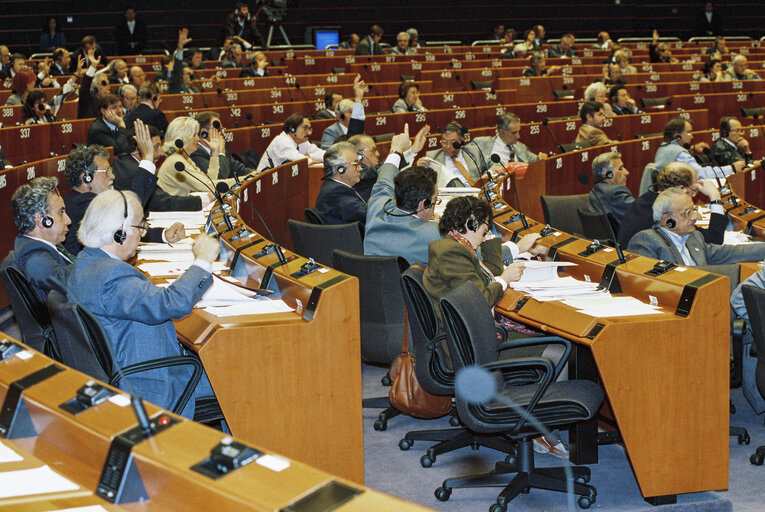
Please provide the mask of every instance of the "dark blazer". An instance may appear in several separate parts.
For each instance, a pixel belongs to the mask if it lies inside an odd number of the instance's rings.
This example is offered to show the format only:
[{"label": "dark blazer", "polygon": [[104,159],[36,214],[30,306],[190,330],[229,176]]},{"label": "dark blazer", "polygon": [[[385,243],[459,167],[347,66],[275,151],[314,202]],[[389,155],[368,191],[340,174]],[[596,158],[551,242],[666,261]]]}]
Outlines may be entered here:
[{"label": "dark blazer", "polygon": [[168,86],[168,93],[172,94],[187,93],[197,93],[201,91],[197,88],[192,86],[187,86],[183,80],[183,71],[185,63],[182,59],[176,58],[174,60],[173,72],[171,75]]},{"label": "dark blazer", "polygon": [[559,45],[557,46],[551,46],[548,50],[548,58],[559,58],[565,56],[571,58],[575,57],[576,53],[574,49],[570,47],[566,52],[563,52]]},{"label": "dark blazer", "polygon": [[71,73],[68,69],[64,69],[59,67],[57,63],[53,62],[50,67],[50,71],[49,71],[51,76],[55,76],[70,75]]},{"label": "dark blazer", "polygon": [[618,185],[602,181],[595,183],[592,190],[589,195],[589,202],[593,211],[607,213],[613,217],[620,225],[628,208],[635,200],[628,188],[622,185]]},{"label": "dark blazer", "polygon": [[98,99],[91,90],[94,77],[91,77],[86,74],[83,78],[80,86],[77,113],[78,119],[92,118],[98,116],[99,112],[97,107],[98,103]]},{"label": "dark blazer", "polygon": [[[225,157],[219,157],[219,166],[218,179],[224,179],[233,178],[235,174],[238,176],[246,176],[255,170],[248,168],[241,162],[231,157],[230,152],[227,147]],[[191,158],[200,170],[207,173],[210,159],[210,153],[201,147],[198,146],[197,150],[190,155]]]},{"label": "dark blazer", "polygon": [[[77,68],[78,59],[83,56],[86,60],[86,70],[90,64],[87,60],[87,54],[81,45],[71,56],[70,71],[73,75]],[[96,58],[100,57],[100,65],[104,66],[108,64],[109,60],[100,45],[96,45],[95,51],[94,53]]]},{"label": "dark blazer", "polygon": [[44,303],[47,299],[48,291],[55,290],[66,294],[66,284],[71,268],[70,262],[60,253],[52,247],[42,242],[23,235],[18,235],[15,240],[13,256],[11,264],[22,272],[37,293],[40,300]]},{"label": "dark blazer", "polygon": [[[239,76],[240,78],[249,77],[260,77],[262,76],[257,74],[255,66],[253,64],[249,64],[241,68]],[[267,68],[265,67],[263,77],[270,76]]]},{"label": "dark blazer", "polygon": [[135,20],[134,32],[131,34],[127,24],[127,20],[123,18],[121,22],[116,25],[115,30],[115,39],[117,46],[117,55],[131,55],[140,53],[145,48],[147,40],[147,35],[146,26],[144,22],[137,18]]},{"label": "dark blazer", "polygon": [[87,144],[98,144],[105,147],[112,146],[115,154],[120,154],[126,151],[130,143],[131,133],[125,128],[117,127],[113,133],[100,115],[91,124],[88,130],[87,139]]},{"label": "dark blazer", "polygon": [[[186,354],[178,342],[172,319],[182,318],[190,313],[194,305],[212,284],[212,276],[200,267],[193,265],[168,288],[156,287],[136,268],[125,262],[114,259],[99,248],[85,248],[77,258],[68,280],[67,295],[68,300],[82,305],[98,318],[108,337],[118,366],[122,367],[149,360]],[[134,390],[144,399],[161,407],[171,409],[180,395],[190,374],[190,369],[184,365],[135,374],[129,377],[130,383],[120,383],[128,390]],[[193,416],[195,397],[210,395],[209,383],[205,374],[182,413],[186,417]]]},{"label": "dark blazer", "polygon": [[[733,263],[745,261],[761,261],[765,256],[765,243],[758,243],[742,245],[715,245],[706,243],[699,231],[694,231],[689,236],[686,242],[686,246],[690,255],[697,265],[713,265]],[[672,262],[679,265],[684,265],[681,255],[669,238],[659,227],[639,232],[632,238],[628,246],[628,250],[641,255]]]},{"label": "dark blazer", "polygon": [[371,37],[368,35],[359,42],[355,51],[355,55],[380,55],[385,54],[379,42],[372,45]]},{"label": "dark blazer", "polygon": [[[134,190],[142,200],[145,208],[149,211],[197,211],[202,209],[202,202],[200,198],[195,196],[172,196],[156,185],[157,177],[139,168],[138,163],[131,154],[122,154],[112,162],[113,171],[115,175],[114,188],[118,190]],[[152,182],[147,204],[143,193],[136,191],[133,187],[137,188],[140,181],[135,179],[135,175],[144,176],[147,190],[149,181]]]},{"label": "dark blazer", "polygon": [[325,108],[320,111],[316,114],[316,119],[335,119],[336,115],[331,111],[330,110]]},{"label": "dark blazer", "polygon": [[[653,219],[652,206],[655,200],[658,197],[658,193],[652,190],[648,190],[634,201],[625,214],[620,226],[617,237],[619,244],[626,247],[634,235],[639,232],[651,228],[654,224]],[[706,243],[721,245],[724,240],[724,234],[728,220],[725,214],[711,213],[709,228],[703,228],[697,227],[695,231],[700,232]]]},{"label": "dark blazer", "polygon": [[135,120],[140,119],[146,124],[152,125],[159,129],[163,136],[168,124],[168,122],[163,112],[157,109],[154,109],[144,104],[139,104],[125,116],[124,120],[127,128],[132,131]]},{"label": "dark blazer", "polygon": [[325,179],[322,184],[314,207],[316,211],[327,224],[343,224],[359,221],[363,229],[366,219],[367,205],[360,195],[354,188],[330,179]]},{"label": "dark blazer", "polygon": [[81,193],[76,190],[72,190],[68,193],[63,195],[66,212],[71,220],[71,224],[68,231],[63,246],[73,255],[77,255],[80,251],[82,247],[77,238],[77,233],[82,219],[89,204],[96,195],[91,192]]},{"label": "dark blazer", "polygon": [[235,11],[227,15],[224,27],[225,35],[228,36],[238,35],[252,44],[265,47],[265,41],[260,31],[253,22],[254,18],[251,16],[246,20],[243,27],[239,26]]},{"label": "dark blazer", "polygon": [[723,138],[719,138],[711,147],[711,156],[716,164],[720,166],[731,165],[735,162],[741,160],[746,160],[748,161],[752,159],[752,154],[748,155],[750,159],[746,159],[746,156],[742,154],[738,148],[727,142]]}]

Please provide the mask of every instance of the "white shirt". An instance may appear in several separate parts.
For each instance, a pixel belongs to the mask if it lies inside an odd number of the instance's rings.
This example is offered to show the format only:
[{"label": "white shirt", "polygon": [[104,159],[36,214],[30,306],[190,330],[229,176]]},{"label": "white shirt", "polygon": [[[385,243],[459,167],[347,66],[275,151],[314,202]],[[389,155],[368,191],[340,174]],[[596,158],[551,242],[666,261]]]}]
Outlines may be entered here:
[{"label": "white shirt", "polygon": [[714,179],[732,174],[736,171],[732,165],[722,166],[701,166],[687,150],[681,152],[676,156],[676,161],[686,163],[692,167],[696,171],[698,179]]},{"label": "white shirt", "polygon": [[305,142],[299,145],[295,143],[289,134],[282,132],[274,138],[264,152],[256,170],[261,171],[268,167],[280,165],[288,161],[293,161],[301,159],[307,156],[309,159],[309,164],[314,163],[322,163],[325,151],[310,142]]},{"label": "white shirt", "polygon": [[[466,180],[464,176],[455,165],[452,158],[444,155],[443,173],[439,173],[437,186],[441,188],[445,187],[450,181],[456,178],[461,182],[464,187],[470,187],[470,183]],[[462,151],[460,150],[457,156],[456,160],[460,162],[467,171],[468,169],[468,165]]]},{"label": "white shirt", "polygon": [[127,26],[131,35],[134,33],[135,26],[136,24],[135,20],[131,21],[127,21]]},{"label": "white shirt", "polygon": [[500,137],[496,136],[495,139],[493,146],[492,144],[491,154],[497,154],[500,158],[502,164],[507,164],[510,159],[510,150],[507,144],[502,141]]}]

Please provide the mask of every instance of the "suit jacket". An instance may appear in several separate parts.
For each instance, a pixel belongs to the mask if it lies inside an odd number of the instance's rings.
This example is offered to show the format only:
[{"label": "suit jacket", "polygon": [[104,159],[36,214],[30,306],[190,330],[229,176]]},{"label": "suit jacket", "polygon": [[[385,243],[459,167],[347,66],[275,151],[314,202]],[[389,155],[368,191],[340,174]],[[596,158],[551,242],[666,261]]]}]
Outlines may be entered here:
[{"label": "suit jacket", "polygon": [[[195,165],[189,163],[183,156],[176,152],[167,157],[158,171],[158,185],[170,195],[187,196],[189,192],[209,192],[213,190],[217,181],[225,181],[231,188],[236,182],[232,179],[220,179],[218,174],[220,157],[210,158],[208,170],[204,172]],[[186,170],[179,173],[175,168],[176,162],[182,162]]]},{"label": "suit jacket", "polygon": [[50,69],[50,75],[53,76],[71,75],[70,70],[61,68],[58,64],[54,62],[54,63],[51,64]]},{"label": "suit jacket", "polygon": [[[724,165],[732,165],[735,161],[746,160],[745,155],[743,155],[737,147],[729,143],[722,138],[719,138],[711,147],[711,155],[717,165],[723,166]],[[749,156],[749,160],[753,159],[751,153]]]},{"label": "suit jacket", "polygon": [[364,254],[384,256],[388,255],[401,256],[411,263],[428,261],[428,245],[441,237],[438,228],[438,223],[433,221],[425,221],[416,216],[397,208],[395,204],[394,179],[400,169],[389,163],[383,163],[379,168],[378,178],[372,189],[368,203],[364,242]]},{"label": "suit jacket", "polygon": [[[339,136],[344,135],[339,121],[326,128],[322,135],[321,144],[321,149],[327,150]],[[348,125],[347,138],[351,137],[354,135],[364,133],[365,120],[351,118]]]},{"label": "suit jacket", "polygon": [[[77,67],[78,59],[83,56],[86,60],[85,70],[90,64],[87,60],[87,54],[82,46],[81,46],[71,55],[70,72],[72,74],[76,71]],[[108,64],[109,60],[100,45],[96,45],[94,54],[96,58],[100,57],[100,65],[104,66]]]},{"label": "suit jacket", "polygon": [[[498,137],[496,136],[487,136],[477,137],[473,139],[480,150],[483,160],[478,161],[486,162],[488,166],[491,161],[492,148],[495,142]],[[538,156],[529,149],[525,144],[519,141],[511,146],[515,154],[517,161],[532,163],[538,160]]]},{"label": "suit jacket", "polygon": [[[468,146],[463,146],[461,150],[464,153],[469,153],[470,156],[466,155],[463,159],[466,161],[468,174],[472,177],[475,182],[486,171],[482,168],[484,164],[482,163],[481,156],[477,150]],[[432,159],[445,166],[445,156],[443,149],[439,149],[425,153],[427,157]]]},{"label": "suit jacket", "polygon": [[73,255],[77,255],[82,248],[77,237],[77,233],[82,219],[88,206],[96,194],[89,192],[82,193],[73,189],[68,193],[63,195],[66,212],[71,220],[71,224],[68,231],[63,246]]},{"label": "suit jacket", "polygon": [[108,79],[109,84],[115,84],[124,85],[130,82],[125,82],[115,75],[110,75]]},{"label": "suit jacket", "polygon": [[315,210],[327,224],[344,224],[359,221],[363,229],[366,219],[367,205],[358,192],[354,188],[328,178],[323,181],[318,194],[315,206]]},{"label": "suit jacket", "polygon": [[55,249],[49,245],[23,235],[18,235],[15,240],[11,264],[18,269],[25,276],[37,293],[40,300],[45,303],[47,299],[47,294],[52,290],[56,290],[62,293],[66,293],[66,285],[71,267],[71,262]]},{"label": "suit jacket", "polygon": [[98,116],[99,112],[97,107],[98,103],[97,97],[91,92],[92,84],[94,78],[87,75],[84,75],[80,86],[79,93],[77,115],[78,119],[92,118]]},{"label": "suit jacket", "polygon": [[628,188],[626,186],[614,184],[603,181],[598,181],[593,187],[589,195],[589,200],[592,210],[610,214],[620,225],[628,208],[635,200]]},{"label": "suit jacket", "polygon": [[88,130],[87,139],[87,144],[99,144],[105,147],[114,146],[114,153],[118,155],[127,151],[130,142],[131,134],[126,128],[117,127],[113,133],[100,115],[91,124]]},{"label": "suit jacket", "polygon": [[[699,231],[694,231],[688,237],[686,244],[689,253],[697,265],[713,265],[733,263],[745,261],[761,261],[765,256],[765,243],[758,243],[743,245],[715,245],[706,243]],[[672,262],[679,265],[685,265],[682,257],[667,235],[659,228],[655,228],[639,232],[632,238],[628,246],[629,251],[642,255]]]},{"label": "suit jacket", "polygon": [[632,110],[628,107],[622,108],[614,104],[611,104],[612,112],[616,115],[628,115],[641,113],[643,112],[638,109]]},{"label": "suit jacket", "polygon": [[330,110],[325,108],[320,111],[316,114],[316,119],[335,119],[336,117],[335,113],[334,112]]},{"label": "suit jacket", "polygon": [[[248,168],[241,162],[231,157],[228,147],[225,156],[219,156],[219,160],[218,179],[234,178],[234,175],[241,176],[245,176],[255,170]],[[197,150],[190,155],[191,158],[200,170],[207,174],[210,163],[210,153],[198,144]]]},{"label": "suit jacket", "polygon": [[168,85],[168,93],[173,94],[199,92],[198,90],[192,90],[184,83],[183,78],[184,61],[178,57],[179,53],[175,53],[173,72],[170,77]]},{"label": "suit jacket", "polygon": [[355,51],[355,55],[381,55],[385,53],[379,43],[372,43],[371,39],[372,38],[368,35],[359,42]]},{"label": "suit jacket", "polygon": [[[160,358],[185,355],[179,344],[172,320],[182,318],[190,313],[193,307],[212,283],[212,275],[194,264],[168,288],[155,287],[140,271],[127,263],[113,258],[99,248],[85,248],[75,262],[68,280],[67,293],[68,300],[82,305],[97,317],[109,338],[116,364],[122,367],[137,363]],[[180,395],[191,371],[188,367],[176,366],[131,375],[129,384],[119,383],[126,390],[133,389],[146,400],[164,408],[172,408]],[[195,399],[203,386],[202,380],[182,415],[192,417]],[[206,376],[204,380],[209,388]]]},{"label": "suit jacket", "polygon": [[701,36],[712,36],[722,34],[722,19],[720,15],[717,11],[713,10],[711,21],[707,20],[705,12],[703,11],[698,15],[696,26],[696,35]]},{"label": "suit jacket", "polygon": [[554,58],[567,57],[572,58],[576,56],[576,51],[572,48],[570,48],[564,53],[558,44],[557,46],[553,46],[548,49],[548,58]]},{"label": "suit jacket", "polygon": [[[654,224],[652,206],[659,193],[649,190],[637,198],[630,206],[624,216],[619,228],[617,238],[620,245],[626,248],[631,239],[636,233],[651,228]],[[697,232],[701,233],[706,243],[721,245],[724,240],[724,235],[728,220],[725,214],[711,213],[709,228],[696,228]]]},{"label": "suit jacket", "polygon": [[267,68],[264,69],[264,74],[262,75],[257,74],[256,68],[253,64],[249,64],[241,68],[239,76],[240,78],[251,77],[266,77],[270,76]]},{"label": "suit jacket", "polygon": [[144,208],[149,211],[197,211],[202,209],[202,202],[200,198],[195,196],[172,196],[156,185],[157,177],[139,168],[138,163],[131,154],[124,154],[116,158],[112,164],[114,175],[114,188],[118,190],[135,190],[131,187],[139,185],[134,177],[143,175],[148,187],[149,180],[145,175],[150,176],[152,183],[147,203],[143,198],[143,194],[138,192],[139,197],[144,201]]},{"label": "suit jacket", "polygon": [[601,129],[584,124],[583,123],[578,132],[575,142],[579,143],[586,142],[590,144],[590,146],[595,146],[611,144],[612,142]]},{"label": "suit jacket", "polygon": [[257,26],[253,23],[254,19],[251,17],[245,21],[244,26],[240,28],[235,12],[231,12],[227,16],[224,27],[225,35],[228,36],[239,35],[245,40],[255,45],[265,47],[266,45],[262,35]]},{"label": "suit jacket", "polygon": [[144,22],[137,18],[135,19],[134,32],[131,34],[127,24],[127,20],[123,18],[115,27],[115,39],[117,46],[117,55],[131,55],[140,53],[146,47],[147,37],[146,26]]},{"label": "suit jacket", "polygon": [[141,119],[146,124],[152,125],[159,129],[163,136],[168,124],[168,122],[163,112],[157,109],[154,109],[144,104],[139,104],[125,116],[124,120],[127,128],[132,131],[133,129],[133,124],[136,119]]}]

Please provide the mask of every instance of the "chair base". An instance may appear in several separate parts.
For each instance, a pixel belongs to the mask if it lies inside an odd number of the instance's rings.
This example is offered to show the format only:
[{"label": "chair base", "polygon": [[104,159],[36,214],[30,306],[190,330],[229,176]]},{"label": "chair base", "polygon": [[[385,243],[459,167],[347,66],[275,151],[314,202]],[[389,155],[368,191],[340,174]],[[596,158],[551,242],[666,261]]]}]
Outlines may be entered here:
[{"label": "chair base", "polygon": [[377,397],[375,398],[362,399],[362,408],[380,408],[385,409],[378,415],[378,419],[374,423],[374,429],[377,431],[385,431],[387,428],[387,420],[397,416],[402,413],[390,405],[389,397]]},{"label": "chair base", "polygon": [[737,436],[737,440],[738,444],[746,444],[746,445],[750,444],[750,436],[747,430],[743,427],[735,426],[731,425],[729,428],[729,436],[732,437]]},{"label": "chair base", "polygon": [[[495,504],[490,507],[490,512],[505,512],[510,501],[522,493],[528,493],[531,488],[543,489],[561,492],[568,492],[568,484],[564,467],[534,468],[534,455],[530,438],[523,438],[516,443],[517,457],[509,456],[505,462],[497,462],[494,470],[484,474],[450,478],[444,481],[441,487],[437,488],[435,492],[436,498],[442,501],[448,500],[453,488],[486,487],[505,487],[498,496]],[[595,487],[586,484],[590,479],[590,469],[583,466],[571,466],[571,472],[575,480],[572,484],[573,492],[579,496],[578,504],[582,508],[587,508],[595,502],[597,493]]]},{"label": "chair base", "polygon": [[750,457],[750,464],[761,466],[765,460],[765,445],[758,447],[755,452]]},{"label": "chair base", "polygon": [[399,448],[406,451],[413,445],[415,440],[430,441],[439,441],[436,445],[431,446],[421,458],[422,467],[429,467],[436,461],[437,455],[454,451],[469,446],[476,451],[481,445],[515,456],[516,452],[515,443],[508,438],[497,435],[488,435],[476,434],[464,429],[440,429],[428,431],[418,431],[408,432],[399,443]]}]

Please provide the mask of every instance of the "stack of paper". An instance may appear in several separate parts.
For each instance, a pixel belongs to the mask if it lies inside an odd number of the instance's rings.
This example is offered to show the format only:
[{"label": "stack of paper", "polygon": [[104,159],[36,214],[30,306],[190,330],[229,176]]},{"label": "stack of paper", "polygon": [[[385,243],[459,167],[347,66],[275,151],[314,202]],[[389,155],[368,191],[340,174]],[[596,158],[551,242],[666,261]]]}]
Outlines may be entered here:
[{"label": "stack of paper", "polygon": [[185,212],[172,211],[170,212],[151,212],[147,218],[149,225],[152,227],[166,228],[175,223],[179,222],[183,224],[186,230],[197,230],[204,227],[206,219],[204,212],[200,211]]},{"label": "stack of paper", "polygon": [[590,282],[576,280],[575,278],[568,276],[561,278],[555,278],[546,280],[529,282],[523,281],[513,282],[509,283],[512,288],[516,290],[526,292],[534,298],[541,301],[560,300],[568,297],[598,294],[604,293],[598,289],[598,284]]},{"label": "stack of paper", "polygon": [[600,318],[657,314],[661,312],[661,308],[657,306],[646,304],[633,297],[626,296],[614,297],[609,294],[598,298],[592,298],[594,297],[567,299],[561,302],[575,308],[581,313],[591,316]]},{"label": "stack of paper", "polygon": [[520,282],[528,283],[529,282],[554,280],[558,278],[557,271],[559,267],[568,266],[575,266],[577,263],[569,262],[548,261],[528,260],[523,262],[525,268],[520,280]]},{"label": "stack of paper", "polygon": [[79,486],[50,469],[47,465],[37,468],[24,470],[0,472],[0,498],[5,498],[35,494],[51,493],[78,490]]}]

